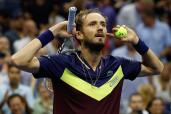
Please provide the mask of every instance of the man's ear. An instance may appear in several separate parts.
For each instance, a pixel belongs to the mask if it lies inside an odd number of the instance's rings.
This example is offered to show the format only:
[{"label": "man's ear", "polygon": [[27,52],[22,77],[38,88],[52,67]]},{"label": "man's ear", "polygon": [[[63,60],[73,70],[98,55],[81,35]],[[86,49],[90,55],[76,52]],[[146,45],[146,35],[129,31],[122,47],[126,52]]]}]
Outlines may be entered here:
[{"label": "man's ear", "polygon": [[76,38],[81,41],[82,39],[83,41],[83,35],[81,31],[76,31]]}]

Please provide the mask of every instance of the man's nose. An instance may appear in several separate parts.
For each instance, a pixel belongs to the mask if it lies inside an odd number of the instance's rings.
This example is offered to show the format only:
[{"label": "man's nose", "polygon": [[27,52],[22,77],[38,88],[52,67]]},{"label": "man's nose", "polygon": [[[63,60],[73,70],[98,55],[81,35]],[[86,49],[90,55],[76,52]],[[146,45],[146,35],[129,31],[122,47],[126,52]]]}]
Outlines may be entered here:
[{"label": "man's nose", "polygon": [[99,24],[98,27],[98,31],[103,31],[103,26]]}]

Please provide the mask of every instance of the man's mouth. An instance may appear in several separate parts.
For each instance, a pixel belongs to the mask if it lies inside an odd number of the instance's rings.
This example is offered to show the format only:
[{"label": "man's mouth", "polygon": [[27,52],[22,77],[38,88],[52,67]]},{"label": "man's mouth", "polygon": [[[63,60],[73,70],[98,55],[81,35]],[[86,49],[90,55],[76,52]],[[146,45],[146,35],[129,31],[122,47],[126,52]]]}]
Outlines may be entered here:
[{"label": "man's mouth", "polygon": [[102,33],[97,33],[99,34],[95,34],[95,37],[104,37],[106,36]]}]

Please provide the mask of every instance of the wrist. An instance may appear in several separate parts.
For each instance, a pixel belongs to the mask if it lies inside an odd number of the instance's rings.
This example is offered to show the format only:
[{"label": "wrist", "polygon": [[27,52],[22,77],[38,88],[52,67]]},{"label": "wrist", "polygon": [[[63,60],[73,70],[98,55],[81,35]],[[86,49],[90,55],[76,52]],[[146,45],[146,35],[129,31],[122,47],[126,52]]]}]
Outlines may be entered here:
[{"label": "wrist", "polygon": [[133,45],[137,45],[139,41],[139,38],[137,37],[133,40],[132,44],[133,42]]},{"label": "wrist", "polygon": [[40,34],[37,38],[39,41],[40,39],[40,41],[42,45],[43,48],[46,44],[47,44],[54,39],[54,35],[52,31],[50,30],[46,30],[46,31]]},{"label": "wrist", "polygon": [[57,28],[58,30],[58,25],[55,25],[50,28],[48,29],[52,32],[53,36],[56,36],[58,34],[57,30],[58,32]]},{"label": "wrist", "polygon": [[146,52],[147,54],[147,52],[149,48],[141,39],[138,39],[138,42],[134,44],[133,45],[133,46],[139,54],[144,55]]}]

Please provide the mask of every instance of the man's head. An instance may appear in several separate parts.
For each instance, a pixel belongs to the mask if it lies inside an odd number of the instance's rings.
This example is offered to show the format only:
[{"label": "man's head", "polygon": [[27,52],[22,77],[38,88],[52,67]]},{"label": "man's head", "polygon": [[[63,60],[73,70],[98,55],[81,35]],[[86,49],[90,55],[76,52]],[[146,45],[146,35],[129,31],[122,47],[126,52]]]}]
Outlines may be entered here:
[{"label": "man's head", "polygon": [[5,54],[9,53],[10,47],[9,41],[7,37],[3,36],[0,36],[0,52],[3,52]]},{"label": "man's head", "polygon": [[45,88],[44,83],[43,81],[40,81],[38,85],[38,92],[39,94],[41,99],[50,99],[51,96],[50,95],[48,92],[49,91]]},{"label": "man's head", "polygon": [[11,111],[11,114],[24,114],[25,113],[26,101],[23,97],[17,94],[13,94],[15,95],[10,96],[7,101],[9,107]]},{"label": "man's head", "polygon": [[155,5],[154,0],[137,0],[136,2],[136,6],[139,12],[141,12],[148,9],[149,10],[153,10]]},{"label": "man's head", "polygon": [[153,27],[155,23],[155,17],[156,19],[155,15],[155,11],[153,10],[144,10],[141,14],[142,20],[145,25],[149,27]]},{"label": "man's head", "polygon": [[76,31],[77,29],[76,37],[81,43],[81,45],[86,47],[92,49],[99,51],[104,47],[105,40],[107,31],[106,26],[106,20],[104,16],[98,11],[96,10],[92,10],[92,9],[90,10],[84,10],[77,14],[76,19]]},{"label": "man's head", "polygon": [[14,88],[17,88],[20,82],[21,75],[20,74],[20,70],[17,68],[13,66],[9,65],[8,66],[8,74],[9,78],[10,86]]},{"label": "man's head", "polygon": [[33,20],[28,20],[26,21],[25,22],[23,28],[25,35],[32,37],[36,37],[35,36],[38,32],[38,30],[36,24]]},{"label": "man's head", "polygon": [[139,93],[135,93],[131,95],[129,101],[129,105],[132,110],[132,111],[136,111],[143,110],[143,98],[142,97]]}]

